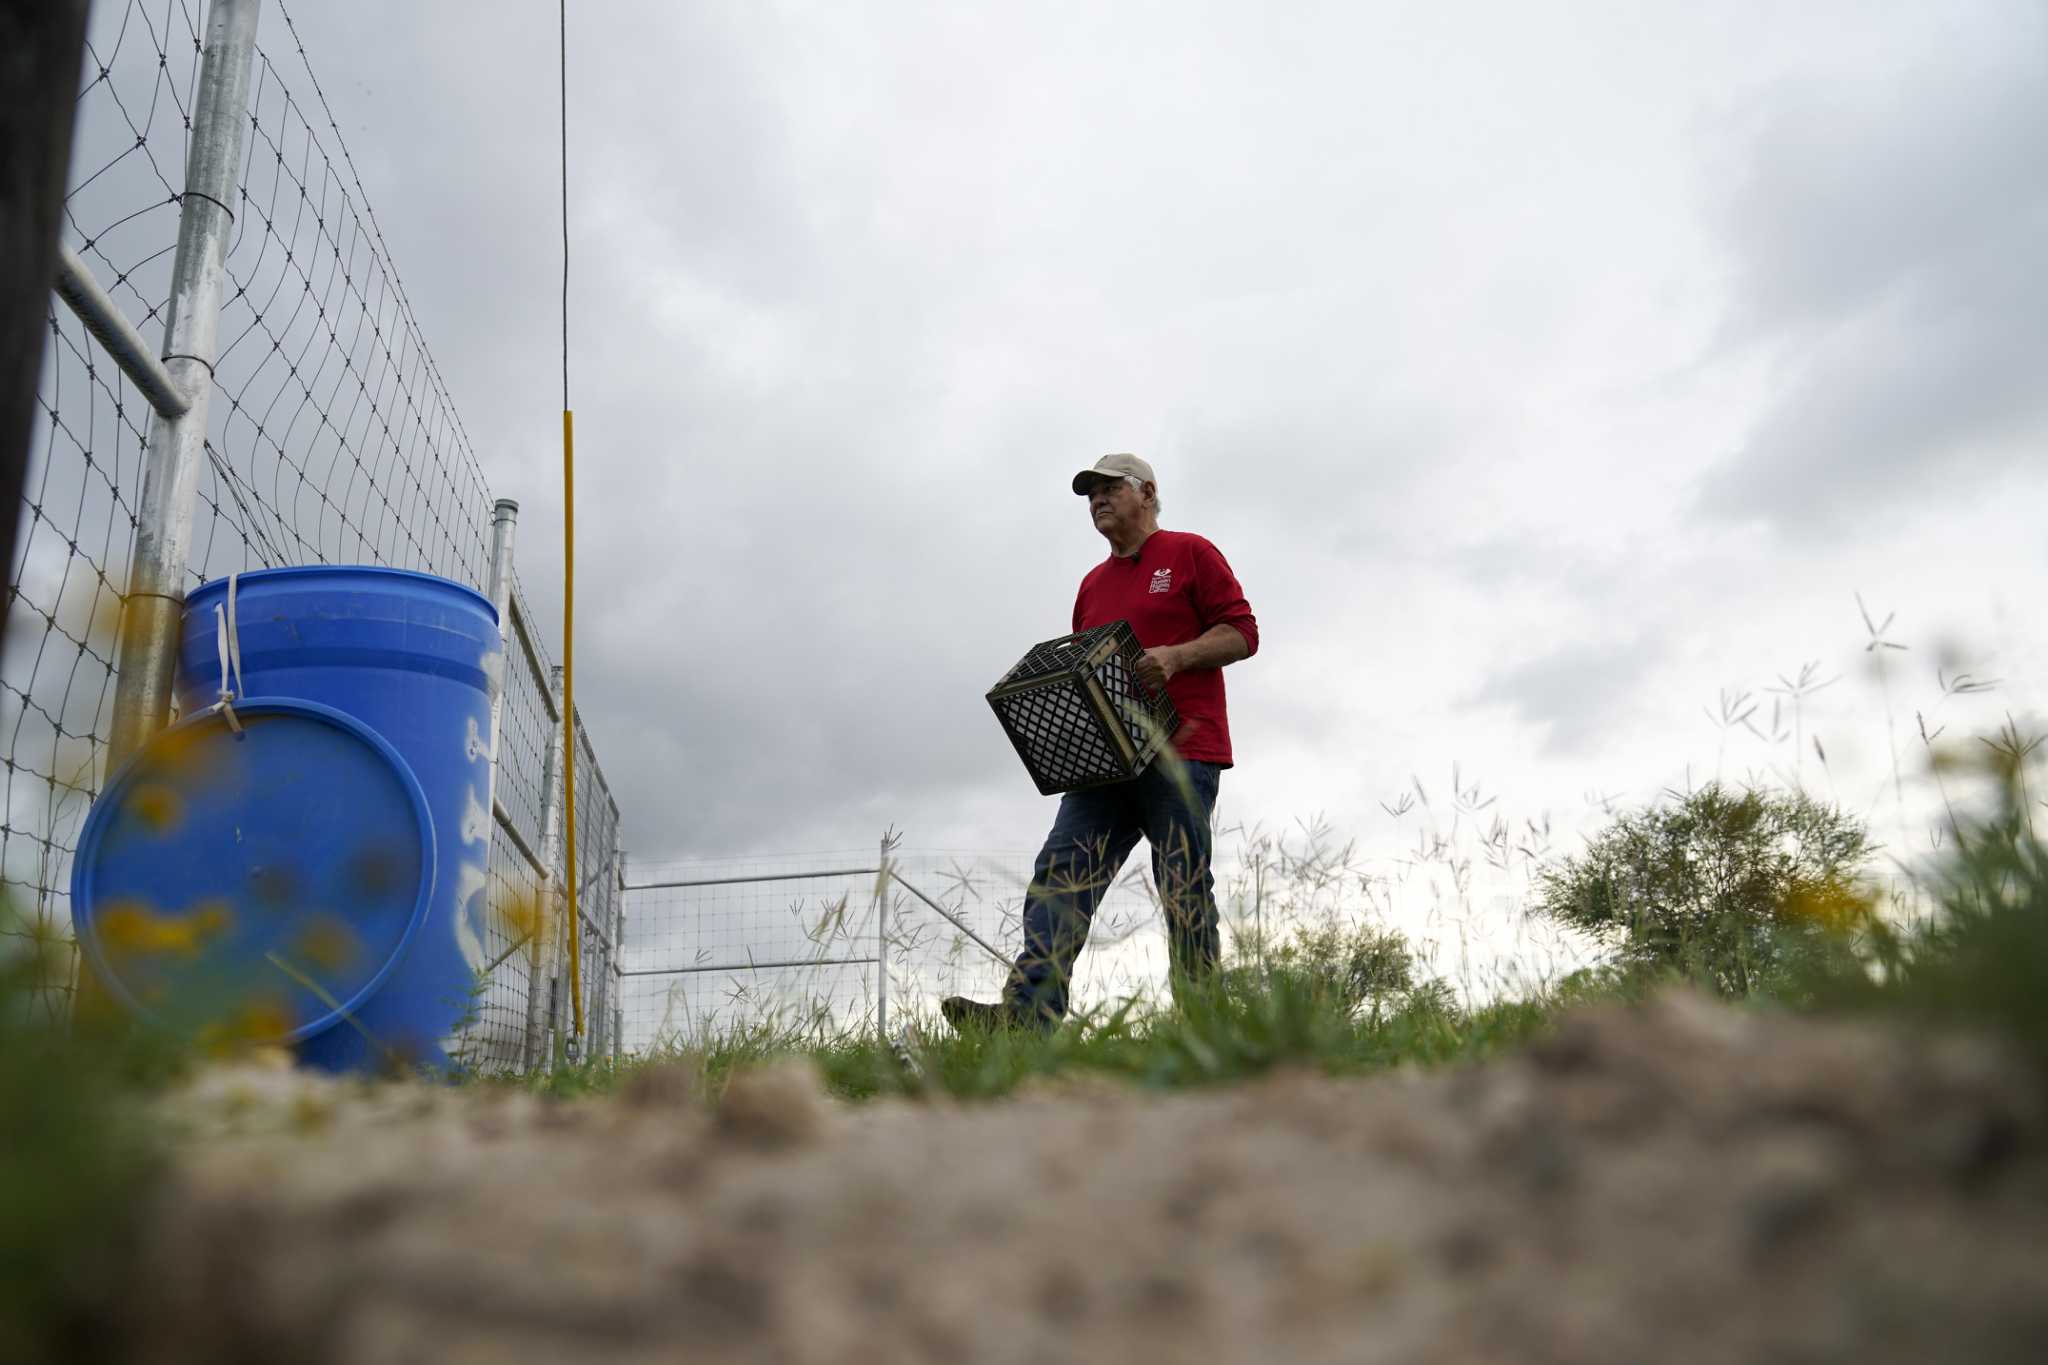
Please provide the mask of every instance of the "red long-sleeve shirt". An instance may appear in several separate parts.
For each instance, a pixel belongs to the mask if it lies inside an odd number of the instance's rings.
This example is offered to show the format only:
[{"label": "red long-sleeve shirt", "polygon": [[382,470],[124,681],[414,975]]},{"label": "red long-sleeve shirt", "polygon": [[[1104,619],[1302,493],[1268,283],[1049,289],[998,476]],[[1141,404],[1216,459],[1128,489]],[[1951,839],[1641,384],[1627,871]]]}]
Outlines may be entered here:
[{"label": "red long-sleeve shirt", "polygon": [[[1151,533],[1133,558],[1110,557],[1083,577],[1074,606],[1073,629],[1078,631],[1128,619],[1139,644],[1147,649],[1194,641],[1217,624],[1229,624],[1245,638],[1249,655],[1258,650],[1257,623],[1235,575],[1221,553],[1207,539],[1191,533],[1161,530]],[[1180,672],[1168,681],[1167,691],[1183,722],[1172,741],[1182,757],[1232,766],[1224,669],[1211,667]]]}]

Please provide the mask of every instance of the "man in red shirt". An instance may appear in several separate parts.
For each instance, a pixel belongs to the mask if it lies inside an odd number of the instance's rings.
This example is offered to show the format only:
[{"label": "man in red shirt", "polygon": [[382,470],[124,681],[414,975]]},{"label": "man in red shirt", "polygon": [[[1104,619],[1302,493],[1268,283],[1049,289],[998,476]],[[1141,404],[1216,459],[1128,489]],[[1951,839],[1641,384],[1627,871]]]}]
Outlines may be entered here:
[{"label": "man in red shirt", "polygon": [[1073,476],[1073,492],[1087,498],[1090,518],[1112,553],[1082,579],[1071,621],[1075,632],[1126,619],[1145,652],[1138,673],[1152,687],[1164,687],[1183,723],[1147,770],[1132,781],[1067,793],[1035,866],[1023,913],[1025,943],[998,1005],[950,996],[941,1011],[953,1027],[1031,1025],[1050,1029],[1065,1013],[1072,970],[1101,897],[1142,834],[1150,845],[1154,878],[1165,914],[1174,983],[1208,975],[1220,956],[1219,922],[1213,894],[1211,819],[1221,770],[1233,765],[1222,668],[1257,651],[1257,622],[1228,563],[1210,541],[1192,533],[1160,530],[1158,485],[1150,464],[1133,454],[1111,454]]}]

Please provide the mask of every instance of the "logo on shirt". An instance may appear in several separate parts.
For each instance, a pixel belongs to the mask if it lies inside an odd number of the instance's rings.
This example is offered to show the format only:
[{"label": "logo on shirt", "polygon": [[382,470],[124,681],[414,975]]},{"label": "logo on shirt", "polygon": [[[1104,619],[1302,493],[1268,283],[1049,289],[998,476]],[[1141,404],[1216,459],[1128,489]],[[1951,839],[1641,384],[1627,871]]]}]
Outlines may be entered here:
[{"label": "logo on shirt", "polygon": [[1172,588],[1172,568],[1162,568],[1153,572],[1148,591],[1155,594],[1171,592]]}]

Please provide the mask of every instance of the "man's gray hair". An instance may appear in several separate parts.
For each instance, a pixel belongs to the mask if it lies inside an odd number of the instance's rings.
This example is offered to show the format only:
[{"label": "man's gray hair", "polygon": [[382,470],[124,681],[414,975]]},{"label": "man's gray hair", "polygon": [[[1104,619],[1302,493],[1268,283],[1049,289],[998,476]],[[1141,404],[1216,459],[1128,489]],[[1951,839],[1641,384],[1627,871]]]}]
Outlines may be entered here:
[{"label": "man's gray hair", "polygon": [[[1144,490],[1144,481],[1133,475],[1124,475],[1122,480],[1128,483],[1143,496]],[[1153,502],[1155,516],[1163,505],[1155,483],[1154,487]]]}]

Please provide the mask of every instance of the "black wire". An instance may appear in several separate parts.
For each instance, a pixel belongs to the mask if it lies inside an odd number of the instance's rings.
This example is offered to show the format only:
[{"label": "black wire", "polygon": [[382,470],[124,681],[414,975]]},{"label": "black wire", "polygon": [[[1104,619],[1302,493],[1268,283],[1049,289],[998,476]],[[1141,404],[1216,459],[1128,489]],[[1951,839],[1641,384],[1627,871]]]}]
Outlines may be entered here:
[{"label": "black wire", "polygon": [[560,0],[561,158],[562,236],[563,270],[562,295],[562,344],[563,408],[566,413],[570,409],[568,349],[569,249],[567,179],[566,62],[566,0]]}]

